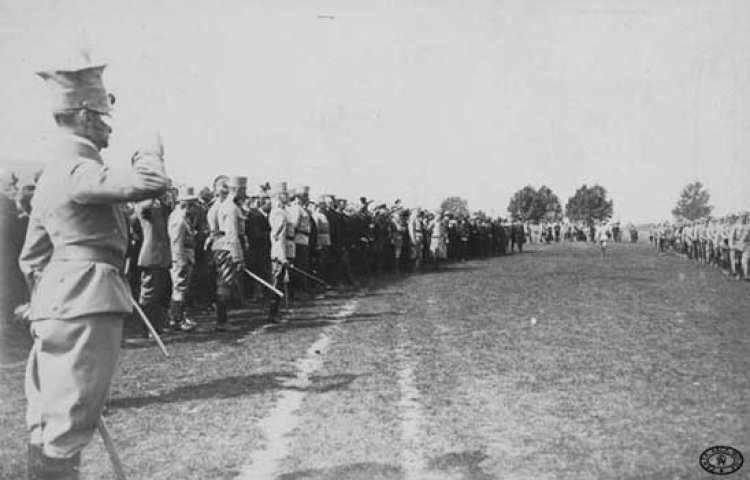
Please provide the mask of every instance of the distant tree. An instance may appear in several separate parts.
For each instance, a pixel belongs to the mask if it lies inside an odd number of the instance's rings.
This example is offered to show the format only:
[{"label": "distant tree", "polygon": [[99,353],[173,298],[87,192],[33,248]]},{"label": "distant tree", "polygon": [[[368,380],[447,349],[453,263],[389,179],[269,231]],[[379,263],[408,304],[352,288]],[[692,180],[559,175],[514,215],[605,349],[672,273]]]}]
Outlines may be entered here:
[{"label": "distant tree", "polygon": [[536,221],[538,204],[537,206],[537,191],[530,185],[519,190],[511,197],[507,209],[511,217],[515,220],[525,221],[530,220]]},{"label": "distant tree", "polygon": [[554,221],[558,221],[562,219],[562,208],[559,199],[556,194],[554,194],[552,190],[546,186],[542,186],[537,192],[537,212],[541,214],[543,219],[550,222]]},{"label": "distant tree", "polygon": [[686,220],[694,220],[708,216],[714,208],[709,203],[710,199],[710,195],[701,182],[697,181],[687,185],[682,191],[675,207],[672,212],[675,218]]},{"label": "distant tree", "polygon": [[450,213],[457,217],[458,216],[468,217],[470,213],[467,200],[460,197],[452,196],[444,199],[441,203],[440,208],[443,212]]},{"label": "distant tree", "polygon": [[511,216],[514,220],[529,221],[537,223],[543,220],[554,221],[562,218],[562,209],[558,198],[549,187],[543,186],[537,191],[531,186],[527,186],[517,192],[511,198],[507,209]]},{"label": "distant tree", "polygon": [[584,184],[575,192],[574,196],[570,197],[565,208],[566,216],[572,221],[582,221],[591,226],[595,220],[603,220],[611,218],[613,211],[613,200],[607,200],[607,193],[605,188],[598,185],[590,187]]}]

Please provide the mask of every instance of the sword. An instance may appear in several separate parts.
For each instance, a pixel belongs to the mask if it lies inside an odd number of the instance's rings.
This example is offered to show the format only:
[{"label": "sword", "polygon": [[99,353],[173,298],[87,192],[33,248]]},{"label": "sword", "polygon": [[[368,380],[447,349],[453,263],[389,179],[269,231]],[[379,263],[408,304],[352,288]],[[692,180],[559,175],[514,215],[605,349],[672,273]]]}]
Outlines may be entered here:
[{"label": "sword", "polygon": [[285,295],[279,290],[248,269],[246,267],[244,270],[246,274],[273,292],[281,298],[284,298]]},{"label": "sword", "polygon": [[131,298],[132,303],[139,315],[154,338],[157,342],[163,353],[165,357],[170,357],[160,337],[138,303],[133,299]]},{"label": "sword", "polygon": [[328,283],[321,279],[291,264],[288,266],[294,271],[320,284],[325,286],[330,289],[331,288],[332,288]]},{"label": "sword", "polygon": [[117,480],[126,480],[124,469],[109,432],[103,418],[101,416],[97,423],[97,428],[100,434],[113,466]]}]

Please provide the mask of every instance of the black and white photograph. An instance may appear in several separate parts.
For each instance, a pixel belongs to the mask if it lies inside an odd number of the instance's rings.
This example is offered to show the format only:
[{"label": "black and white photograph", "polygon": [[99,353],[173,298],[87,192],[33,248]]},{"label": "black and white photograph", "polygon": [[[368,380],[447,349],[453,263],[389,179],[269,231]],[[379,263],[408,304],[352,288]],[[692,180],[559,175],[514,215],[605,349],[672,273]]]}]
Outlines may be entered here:
[{"label": "black and white photograph", "polygon": [[0,480],[637,480],[750,479],[743,455],[750,455],[750,0],[0,0]]}]

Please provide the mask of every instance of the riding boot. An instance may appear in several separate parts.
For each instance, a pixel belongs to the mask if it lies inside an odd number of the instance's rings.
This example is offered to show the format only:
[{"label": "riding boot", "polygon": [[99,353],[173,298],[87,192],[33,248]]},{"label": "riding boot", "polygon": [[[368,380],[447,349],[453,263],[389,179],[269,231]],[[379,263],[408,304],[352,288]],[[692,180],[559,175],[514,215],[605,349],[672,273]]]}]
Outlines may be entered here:
[{"label": "riding boot", "polygon": [[72,457],[59,459],[48,457],[44,454],[42,445],[37,445],[29,444],[27,460],[28,465],[27,476],[27,480],[79,480],[80,458],[80,452]]},{"label": "riding boot", "polygon": [[169,324],[171,330],[177,330],[184,320],[184,306],[183,302],[173,300],[170,306],[170,313],[169,311],[170,320]]},{"label": "riding boot", "polygon": [[239,327],[232,325],[228,323],[228,309],[229,299],[221,300],[217,299],[216,305],[217,309],[217,318],[216,331],[223,332],[231,332],[238,331]]}]

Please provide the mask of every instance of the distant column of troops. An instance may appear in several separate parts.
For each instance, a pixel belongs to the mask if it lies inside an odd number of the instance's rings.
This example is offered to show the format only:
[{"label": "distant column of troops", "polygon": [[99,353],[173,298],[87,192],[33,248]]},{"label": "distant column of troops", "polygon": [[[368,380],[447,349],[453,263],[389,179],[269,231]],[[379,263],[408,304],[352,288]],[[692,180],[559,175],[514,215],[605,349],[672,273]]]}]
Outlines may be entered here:
[{"label": "distant column of troops", "polygon": [[750,224],[749,220],[750,214],[745,213],[738,215],[731,215],[726,217],[671,223],[666,222],[652,226],[649,230],[649,237],[655,251],[662,253],[672,252],[682,255],[691,260],[722,269],[726,274],[738,279],[750,280]]}]

